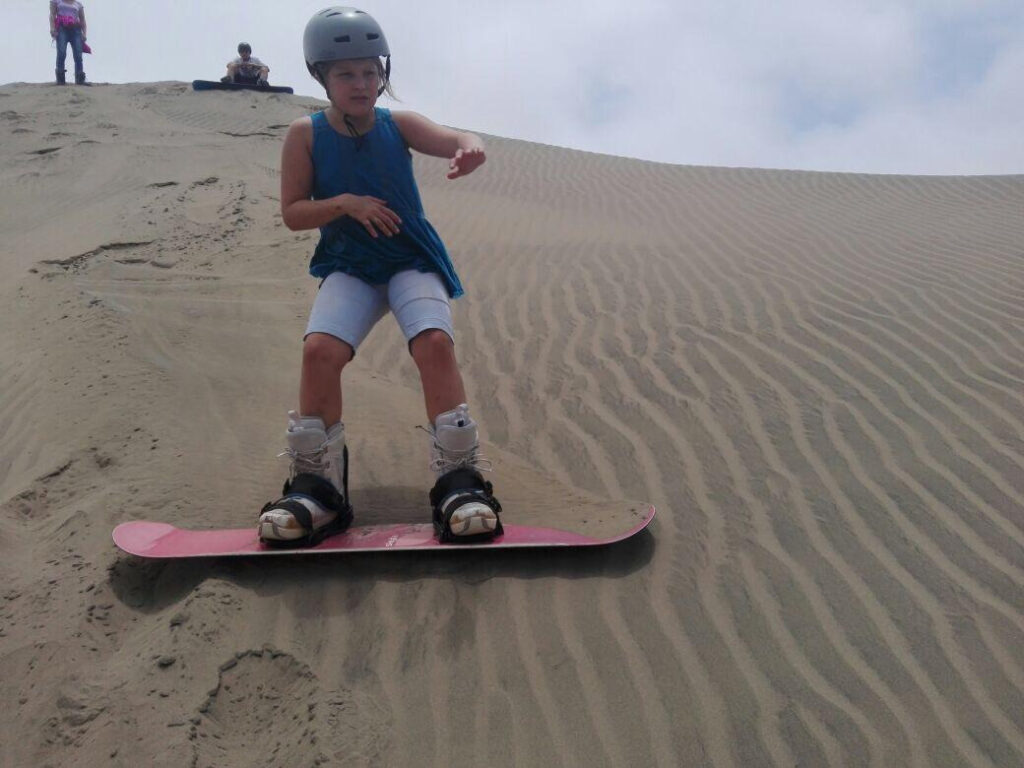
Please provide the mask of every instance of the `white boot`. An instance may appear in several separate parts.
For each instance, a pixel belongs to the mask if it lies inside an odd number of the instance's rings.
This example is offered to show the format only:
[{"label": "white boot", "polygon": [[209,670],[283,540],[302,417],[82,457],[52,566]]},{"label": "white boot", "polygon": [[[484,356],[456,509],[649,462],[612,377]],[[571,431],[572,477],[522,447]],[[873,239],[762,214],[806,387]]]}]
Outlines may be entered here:
[{"label": "white boot", "polygon": [[430,448],[430,468],[438,478],[455,468],[467,467],[479,470],[490,470],[490,463],[480,456],[477,423],[468,415],[468,405],[461,404],[453,410],[437,415],[432,430],[428,430],[432,437]]},{"label": "white boot", "polygon": [[[347,502],[347,462],[344,427],[341,421],[326,431],[320,417],[303,417],[291,410],[286,435],[288,448],[283,454],[291,457],[289,479],[285,486],[283,498],[266,506],[260,516],[258,530],[261,539],[272,541],[294,541],[306,538],[338,522],[339,517],[351,518],[351,511]],[[304,514],[295,508],[295,502],[308,510],[311,524],[309,528],[294,513]],[[310,475],[327,480],[332,488],[326,488],[312,480]]]},{"label": "white boot", "polygon": [[502,533],[498,515],[500,505],[491,493],[491,484],[483,480],[480,471],[490,471],[490,462],[481,456],[476,422],[469,416],[467,404],[461,404],[454,409],[438,415],[431,430],[430,467],[438,479],[430,497],[435,511],[435,525],[442,540],[452,537],[485,537]]}]

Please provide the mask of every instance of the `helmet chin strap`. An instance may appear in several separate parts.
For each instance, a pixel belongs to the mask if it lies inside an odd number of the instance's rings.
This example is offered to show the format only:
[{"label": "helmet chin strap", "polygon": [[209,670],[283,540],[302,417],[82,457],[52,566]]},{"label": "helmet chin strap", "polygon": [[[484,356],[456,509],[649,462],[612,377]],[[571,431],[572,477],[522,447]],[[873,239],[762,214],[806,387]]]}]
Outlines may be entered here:
[{"label": "helmet chin strap", "polygon": [[351,136],[355,139],[357,151],[361,150],[363,140],[363,136],[358,132],[347,113],[342,113],[343,121]]},{"label": "helmet chin strap", "polygon": [[[341,112],[343,122],[350,134],[355,139],[357,151],[361,150],[364,140],[364,136],[359,133],[351,119],[347,113]],[[385,57],[384,73],[382,83],[377,92],[378,97],[383,94],[386,89],[390,77],[391,65],[390,56]],[[327,92],[327,85],[321,74],[312,67],[308,67]]]},{"label": "helmet chin strap", "polygon": [[[341,115],[343,123],[350,134],[357,141],[357,150],[361,149],[362,143],[362,138],[348,114],[337,109],[332,103],[332,105]],[[330,101],[330,93],[324,78],[321,77],[321,73],[311,68],[311,71],[324,88]]]}]

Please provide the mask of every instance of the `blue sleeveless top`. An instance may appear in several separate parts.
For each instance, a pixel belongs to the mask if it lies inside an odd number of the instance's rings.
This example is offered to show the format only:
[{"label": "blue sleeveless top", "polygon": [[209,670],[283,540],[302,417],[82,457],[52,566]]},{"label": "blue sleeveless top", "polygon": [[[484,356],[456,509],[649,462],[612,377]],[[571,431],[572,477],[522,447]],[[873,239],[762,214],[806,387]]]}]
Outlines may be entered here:
[{"label": "blue sleeveless top", "polygon": [[344,193],[381,198],[401,219],[398,234],[373,238],[362,225],[352,217],[342,216],[321,227],[321,237],[311,261],[309,271],[315,277],[323,278],[335,271],[342,271],[371,284],[384,284],[398,272],[410,269],[439,274],[452,298],[462,295],[463,289],[442,241],[425,216],[413,171],[411,154],[388,109],[375,108],[375,123],[369,132],[357,139],[340,133],[331,126],[324,111],[312,115],[314,180],[313,199],[325,199]]}]

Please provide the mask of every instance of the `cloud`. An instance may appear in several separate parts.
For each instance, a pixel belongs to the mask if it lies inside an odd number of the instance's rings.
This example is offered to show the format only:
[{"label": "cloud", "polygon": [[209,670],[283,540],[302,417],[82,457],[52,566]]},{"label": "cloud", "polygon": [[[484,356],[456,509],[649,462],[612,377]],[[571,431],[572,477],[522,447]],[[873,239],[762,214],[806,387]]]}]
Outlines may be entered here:
[{"label": "cloud", "polygon": [[[402,102],[395,107],[415,109],[440,122],[503,136],[673,163],[915,173],[1024,173],[1024,143],[1020,139],[1024,44],[1024,5],[1017,0],[785,0],[763,5],[731,0],[636,0],[632,3],[566,0],[554,5],[536,0],[437,0],[430,4],[383,0],[364,7],[382,23],[393,52],[395,84]],[[306,20],[326,2],[258,0],[170,4],[155,21],[153,4],[113,0],[87,5],[95,56],[87,60],[92,78],[119,82],[218,77],[240,39],[251,41],[255,54],[271,65],[273,82],[290,84],[303,94],[323,95],[304,70],[300,40]],[[38,0],[15,0],[5,14],[14,39],[0,54],[3,80],[48,80],[53,57]]]},{"label": "cloud", "polygon": [[957,174],[1021,172],[1024,168],[1024,144],[1019,126],[1024,125],[1024,92],[1021,85],[1021,74],[1024,70],[1024,48],[1017,47],[1001,52],[970,85],[906,102],[892,102],[873,109],[862,117],[852,130],[824,127],[804,135],[790,146],[789,163],[802,167],[820,167],[826,158],[843,158],[855,170],[858,165],[911,172]]}]

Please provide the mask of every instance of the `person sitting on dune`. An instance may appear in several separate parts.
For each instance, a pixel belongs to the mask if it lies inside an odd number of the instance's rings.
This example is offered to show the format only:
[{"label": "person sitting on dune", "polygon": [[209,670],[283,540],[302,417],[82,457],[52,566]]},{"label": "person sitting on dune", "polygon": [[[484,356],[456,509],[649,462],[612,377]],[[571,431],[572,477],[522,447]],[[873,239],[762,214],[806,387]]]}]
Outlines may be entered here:
[{"label": "person sitting on dune", "polygon": [[227,75],[220,80],[225,83],[233,83],[266,86],[268,82],[269,68],[257,58],[251,55],[251,46],[245,42],[241,42],[237,48],[239,56],[227,64]]}]

